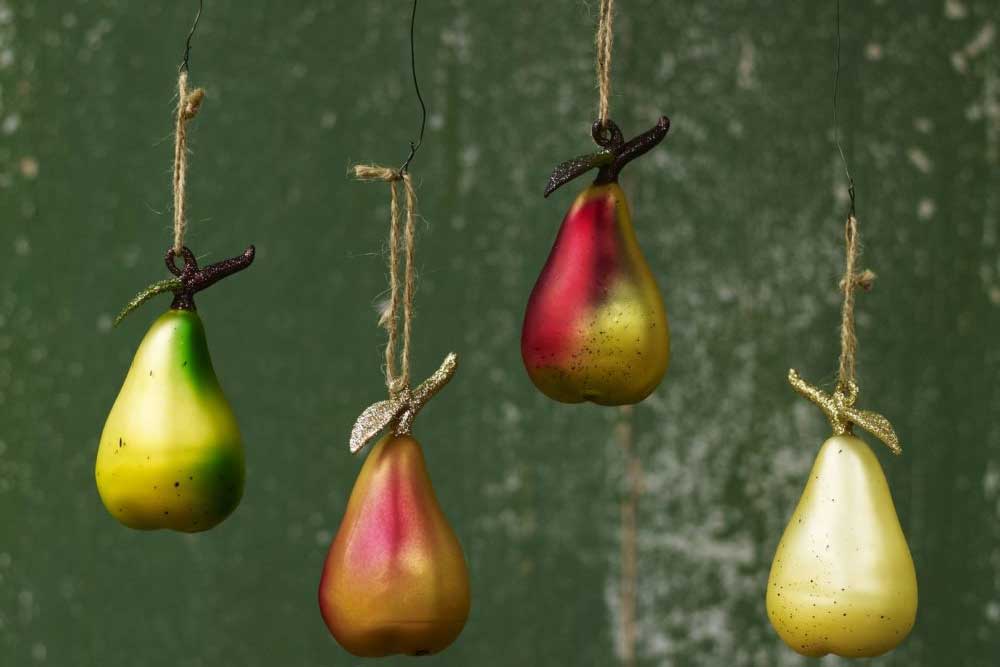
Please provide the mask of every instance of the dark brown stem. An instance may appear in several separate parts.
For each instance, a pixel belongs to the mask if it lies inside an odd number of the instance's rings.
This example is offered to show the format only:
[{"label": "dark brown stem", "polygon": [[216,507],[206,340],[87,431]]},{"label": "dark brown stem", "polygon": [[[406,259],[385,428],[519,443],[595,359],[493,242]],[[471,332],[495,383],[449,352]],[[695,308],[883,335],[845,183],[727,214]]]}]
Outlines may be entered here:
[{"label": "dark brown stem", "polygon": [[599,169],[595,184],[603,184],[616,181],[620,172],[628,163],[647,152],[660,143],[670,130],[670,119],[663,115],[654,127],[627,142],[618,126],[610,119],[596,121],[592,127],[592,135],[595,142],[602,148],[600,152],[577,157],[562,163],[553,170],[544,193],[546,197],[564,184],[594,168]]},{"label": "dark brown stem", "polygon": [[205,289],[222,279],[246,268],[253,262],[255,255],[255,247],[251,245],[241,255],[212,264],[200,270],[191,250],[185,246],[180,253],[184,261],[183,269],[175,265],[176,251],[172,248],[166,252],[165,260],[168,270],[181,280],[180,287],[174,289],[174,299],[170,308],[177,310],[195,310],[194,294]]},{"label": "dark brown stem", "polygon": [[[670,127],[670,121],[668,117],[662,116],[653,128],[639,135],[613,150],[615,157],[613,163],[601,167],[594,182],[601,184],[616,181],[621,170],[629,163],[647,152],[659,144],[666,136]],[[595,123],[595,130],[599,124]]]}]

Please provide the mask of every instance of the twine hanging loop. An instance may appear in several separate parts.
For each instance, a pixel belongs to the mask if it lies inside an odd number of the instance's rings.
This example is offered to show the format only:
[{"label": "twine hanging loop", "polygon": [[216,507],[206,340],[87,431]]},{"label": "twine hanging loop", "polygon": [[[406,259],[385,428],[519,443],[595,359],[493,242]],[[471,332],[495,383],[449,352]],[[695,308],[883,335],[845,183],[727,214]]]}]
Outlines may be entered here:
[{"label": "twine hanging loop", "polygon": [[178,77],[178,103],[176,113],[175,142],[173,170],[173,202],[174,218],[173,222],[174,238],[173,250],[178,255],[182,254],[184,247],[184,238],[187,226],[186,213],[186,189],[188,164],[187,125],[197,114],[206,93],[201,87],[188,91],[188,70],[182,67]]},{"label": "twine hanging loop", "polygon": [[825,392],[801,378],[794,369],[789,370],[788,379],[793,388],[801,395],[819,406],[830,422],[834,435],[851,434],[853,424],[863,428],[886,444],[895,455],[903,453],[898,437],[888,419],[881,414],[853,407],[859,391],[856,379],[857,340],[854,315],[855,293],[858,288],[869,291],[873,285],[875,274],[869,270],[856,272],[856,266],[860,251],[858,221],[852,209],[845,222],[845,271],[839,285],[842,295],[840,338],[841,345],[837,384],[832,394]]},{"label": "twine hanging loop", "polygon": [[[415,389],[410,388],[410,359],[415,286],[414,258],[415,250],[416,197],[410,172],[376,165],[357,165],[351,170],[357,180],[387,182],[390,187],[389,274],[389,304],[380,317],[379,324],[387,330],[387,342],[385,352],[385,376],[389,399],[373,404],[360,415],[352,429],[350,447],[352,453],[358,452],[383,429],[390,427],[396,436],[409,433],[417,413],[452,377],[457,367],[457,355],[450,353],[436,372]],[[400,210],[398,186],[401,182],[405,193],[405,217]],[[404,264],[403,278],[399,277],[399,258],[400,244],[403,248]],[[402,310],[402,333],[399,326],[400,305]],[[402,225],[402,241],[400,231]]]},{"label": "twine hanging loop", "polygon": [[609,118],[610,76],[613,35],[614,0],[600,0],[600,6],[598,24],[595,41],[596,51],[596,69],[599,91],[599,100],[598,119],[602,127],[606,124]]}]

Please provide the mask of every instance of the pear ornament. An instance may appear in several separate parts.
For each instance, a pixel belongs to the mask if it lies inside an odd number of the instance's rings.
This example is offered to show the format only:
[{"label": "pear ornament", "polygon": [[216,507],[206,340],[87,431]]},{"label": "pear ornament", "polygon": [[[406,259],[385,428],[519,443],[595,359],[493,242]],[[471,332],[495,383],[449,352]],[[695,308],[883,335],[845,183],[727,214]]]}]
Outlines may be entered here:
[{"label": "pear ornament", "polygon": [[552,249],[528,301],[522,330],[521,353],[527,373],[538,389],[554,400],[569,403],[588,401],[602,405],[626,405],[641,402],[658,386],[666,371],[669,359],[669,330],[662,296],[639,246],[626,197],[617,181],[623,166],[660,143],[670,128],[669,118],[661,117],[655,127],[627,142],[614,121],[594,122],[592,134],[602,151],[563,162],[554,170],[545,191],[545,197],[567,182],[594,168],[598,169],[596,180],[575,199],[564,219]]},{"label": "pear ornament", "polygon": [[175,278],[154,284],[135,297],[120,314],[116,323],[154,295],[171,290],[175,294],[171,307],[154,322],[140,344],[102,432],[95,467],[95,477],[101,500],[110,514],[129,528],[148,530],[165,528],[183,532],[206,531],[224,520],[237,507],[244,489],[245,467],[242,440],[237,422],[212,366],[204,327],[193,302],[195,293],[252,264],[255,252],[252,245],[242,255],[199,269],[193,254],[186,246],[180,251],[186,265],[178,270],[173,249],[167,252],[166,263]]},{"label": "pear ornament", "polygon": [[[323,565],[318,590],[319,611],[329,631],[344,650],[358,657],[378,657],[398,654],[416,656],[440,653],[456,640],[464,628],[471,606],[469,575],[462,546],[438,502],[420,444],[411,434],[415,419],[426,403],[451,381],[459,363],[456,353],[449,353],[432,376],[413,387],[410,381],[410,356],[415,282],[414,265],[416,198],[407,162],[401,170],[374,165],[355,165],[354,172],[358,180],[383,181],[390,185],[389,302],[378,323],[386,329],[385,380],[388,397],[363,409],[351,430],[349,448],[355,454],[381,434],[361,467],[342,518]],[[406,196],[405,224],[397,202],[400,183]],[[405,256],[405,272],[401,277],[398,254]]]},{"label": "pear ornament", "polygon": [[852,424],[864,427],[886,443],[896,455],[901,452],[896,434],[886,418],[878,414],[853,408],[858,389],[853,382],[829,395],[804,381],[792,369],[788,379],[797,392],[819,405],[830,421],[834,434],[822,444],[800,499],[778,545],[768,579],[766,606],[769,620],[783,641],[798,653],[815,658],[831,653],[850,658],[876,657],[896,647],[907,637],[915,622],[918,600],[916,573],[884,473],[872,449],[852,432]]},{"label": "pear ornament", "polygon": [[365,460],[352,491],[340,526],[327,554],[319,586],[319,609],[330,632],[343,648],[358,657],[378,657],[396,654],[429,655],[445,650],[461,633],[470,611],[470,587],[463,549],[437,501],[419,442],[409,434],[417,412],[450,381],[457,367],[457,355],[451,353],[432,376],[413,389],[403,389],[386,401],[377,402],[361,413],[352,431],[350,449],[356,453],[381,432],[385,431]]},{"label": "pear ornament", "polygon": [[379,440],[368,455],[353,488],[342,522],[330,547],[319,586],[319,605],[328,629],[344,649],[359,657],[377,657],[395,654],[424,655],[436,654],[451,644],[462,631],[470,611],[470,591],[467,567],[462,547],[438,503],[427,469],[420,444],[411,435],[396,435],[391,429]]}]

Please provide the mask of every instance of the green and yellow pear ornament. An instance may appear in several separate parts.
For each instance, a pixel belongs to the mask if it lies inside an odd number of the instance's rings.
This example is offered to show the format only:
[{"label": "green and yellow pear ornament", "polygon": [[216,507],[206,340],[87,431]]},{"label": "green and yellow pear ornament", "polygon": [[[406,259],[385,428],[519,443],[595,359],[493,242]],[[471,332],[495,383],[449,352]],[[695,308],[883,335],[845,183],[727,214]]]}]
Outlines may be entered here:
[{"label": "green and yellow pear ornament", "polygon": [[[188,93],[184,69],[179,79],[178,136],[175,158],[175,246],[166,253],[166,266],[175,277],[155,283],[136,296],[119,315],[115,324],[154,295],[170,291],[175,296],[169,310],[157,318],[141,342],[105,424],[100,441],[95,470],[96,481],[101,500],[113,517],[130,528],[145,530],[165,528],[185,532],[206,531],[221,522],[237,507],[243,493],[245,473],[243,446],[235,415],[224,395],[212,365],[204,327],[195,307],[194,294],[251,265],[255,252],[253,245],[240,255],[200,269],[192,251],[182,244],[184,225],[185,123],[195,115],[203,94],[200,89]],[[176,265],[177,258],[183,260],[183,268]]]},{"label": "green and yellow pear ornament", "polygon": [[882,469],[872,449],[852,432],[857,425],[883,441],[896,454],[902,453],[898,439],[889,421],[882,415],[854,407],[859,390],[854,378],[856,342],[853,319],[853,295],[857,286],[869,288],[874,275],[867,271],[855,275],[854,265],[858,246],[858,225],[852,209],[846,224],[847,261],[844,281],[841,337],[842,349],[838,383],[832,395],[812,386],[791,369],[788,378],[794,390],[819,406],[830,421],[833,433],[820,449],[803,492],[778,545],[769,576],[766,599],[768,618],[783,641],[799,654],[816,657],[831,653],[852,659],[878,656],[900,645],[914,625],[918,600],[915,567]]}]

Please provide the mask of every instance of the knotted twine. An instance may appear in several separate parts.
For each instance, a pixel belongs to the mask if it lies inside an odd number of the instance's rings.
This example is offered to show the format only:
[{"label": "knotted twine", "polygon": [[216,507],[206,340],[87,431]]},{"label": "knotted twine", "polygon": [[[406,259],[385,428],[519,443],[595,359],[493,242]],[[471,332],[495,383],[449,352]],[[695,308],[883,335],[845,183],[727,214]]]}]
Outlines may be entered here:
[{"label": "knotted twine", "polygon": [[599,111],[598,115],[600,123],[604,125],[608,119],[609,113],[610,81],[610,74],[613,34],[613,22],[614,0],[600,0],[599,18],[595,41],[596,47],[596,68],[599,91]]},{"label": "knotted twine", "polygon": [[174,250],[177,255],[181,255],[184,245],[184,238],[187,226],[186,215],[186,188],[188,155],[187,142],[187,123],[197,115],[205,94],[203,88],[197,88],[192,91],[188,91],[188,73],[186,68],[180,71],[178,79],[178,104],[176,114],[175,143],[173,171]]},{"label": "knotted twine", "polygon": [[[387,182],[390,187],[389,274],[389,302],[378,322],[387,330],[387,342],[385,352],[385,376],[389,399],[375,404],[366,409],[357,420],[351,433],[350,446],[352,452],[356,452],[383,429],[390,425],[395,435],[408,434],[417,413],[451,378],[457,365],[457,355],[450,353],[436,372],[415,389],[410,388],[410,354],[415,288],[414,274],[416,199],[410,172],[376,165],[356,165],[352,171],[357,180]],[[403,226],[404,275],[401,282],[399,274],[399,258],[401,217],[404,221]],[[404,188],[406,201],[405,217],[400,213],[398,186],[401,182]],[[402,305],[402,350],[398,354],[399,340],[399,306]],[[399,288],[402,281],[402,296]]]},{"label": "knotted twine", "polygon": [[857,346],[854,313],[855,291],[859,286],[866,291],[872,290],[875,274],[867,269],[859,274],[855,274],[855,267],[859,253],[858,220],[852,212],[845,222],[845,272],[840,284],[843,295],[840,336],[841,346],[838,375],[838,386],[843,391],[848,391],[850,385],[855,383]]},{"label": "knotted twine", "polygon": [[[389,168],[372,165],[357,165],[352,169],[357,180],[389,182],[390,187],[389,274],[389,306],[381,313],[379,324],[387,329],[387,343],[385,351],[385,364],[386,384],[390,397],[396,397],[400,392],[409,387],[410,375],[410,349],[414,296],[414,261],[415,243],[414,234],[416,199],[411,174]],[[406,195],[406,209],[404,235],[405,269],[403,283],[402,305],[403,313],[402,351],[399,374],[396,370],[400,297],[398,264],[400,220],[398,185],[401,181]]]},{"label": "knotted twine", "polygon": [[[627,491],[621,502],[621,548],[622,566],[620,578],[620,647],[624,664],[628,667],[635,664],[637,637],[637,560],[638,542],[637,509],[639,498],[642,492],[641,475],[641,462],[633,447],[632,418],[632,406],[622,406],[619,425],[619,443],[626,459],[627,471]],[[614,0],[601,0],[595,41],[596,53],[596,71],[599,91],[598,122],[606,128],[609,119],[610,75],[613,35]]]},{"label": "knotted twine", "polygon": [[876,275],[870,270],[854,273],[860,246],[857,220],[852,207],[845,224],[845,271],[839,287],[843,295],[840,334],[841,350],[840,354],[837,385],[832,394],[825,392],[803,380],[793,368],[789,371],[788,380],[796,391],[819,406],[830,422],[835,435],[851,434],[853,425],[860,426],[880,439],[896,454],[900,454],[902,450],[897,436],[890,422],[881,414],[855,408],[854,404],[859,391],[856,379],[857,340],[854,314],[855,292],[858,286],[868,292],[872,287]]}]

